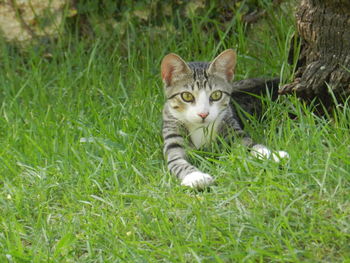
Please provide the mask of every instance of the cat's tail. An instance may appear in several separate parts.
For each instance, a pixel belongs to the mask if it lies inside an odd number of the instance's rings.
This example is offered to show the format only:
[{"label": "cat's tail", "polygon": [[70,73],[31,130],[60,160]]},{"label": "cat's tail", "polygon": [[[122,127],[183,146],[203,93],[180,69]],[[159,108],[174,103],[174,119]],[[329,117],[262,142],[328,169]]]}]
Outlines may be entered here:
[{"label": "cat's tail", "polygon": [[246,79],[234,82],[233,84],[233,90],[231,96],[233,101],[234,107],[238,113],[243,112],[260,117],[262,114],[262,100],[271,100],[273,101],[277,99],[280,80],[279,78],[269,79],[268,80],[260,78],[253,78],[251,79]]},{"label": "cat's tail", "polygon": [[242,96],[244,94],[259,95],[257,96],[263,95],[267,95],[267,94],[272,98],[270,99],[275,100],[278,96],[278,91],[280,80],[280,78],[267,79],[259,78],[253,78],[249,79],[246,79],[237,81],[232,84],[233,89],[232,96],[234,97],[238,96]]}]

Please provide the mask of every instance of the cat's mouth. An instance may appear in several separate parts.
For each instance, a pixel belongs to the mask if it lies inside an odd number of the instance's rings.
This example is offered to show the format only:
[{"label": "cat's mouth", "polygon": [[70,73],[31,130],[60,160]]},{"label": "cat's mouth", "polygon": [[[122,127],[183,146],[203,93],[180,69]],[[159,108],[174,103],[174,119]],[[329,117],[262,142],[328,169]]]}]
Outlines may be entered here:
[{"label": "cat's mouth", "polygon": [[198,123],[203,125],[204,126],[210,125],[212,122],[211,120],[205,119],[201,119],[203,120],[199,120]]}]

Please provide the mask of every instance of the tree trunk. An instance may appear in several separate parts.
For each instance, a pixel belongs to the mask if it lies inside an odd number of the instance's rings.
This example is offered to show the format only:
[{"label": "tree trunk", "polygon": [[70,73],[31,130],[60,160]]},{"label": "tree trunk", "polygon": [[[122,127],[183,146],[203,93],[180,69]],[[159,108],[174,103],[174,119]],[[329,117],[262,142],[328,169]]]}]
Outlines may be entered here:
[{"label": "tree trunk", "polygon": [[302,45],[293,82],[288,84],[281,88],[280,93],[283,94],[295,92],[298,97],[307,100],[318,99],[327,106],[331,105],[334,101],[329,91],[331,90],[337,99],[347,97],[350,93],[350,0],[300,0],[298,9],[296,15],[298,35],[302,38]]}]

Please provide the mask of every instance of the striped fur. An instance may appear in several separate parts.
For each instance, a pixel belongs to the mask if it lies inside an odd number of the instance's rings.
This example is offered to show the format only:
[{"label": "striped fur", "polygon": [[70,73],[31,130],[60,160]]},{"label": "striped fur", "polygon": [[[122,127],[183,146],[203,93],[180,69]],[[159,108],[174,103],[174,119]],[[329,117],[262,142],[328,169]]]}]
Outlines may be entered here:
[{"label": "striped fur", "polygon": [[200,171],[196,167],[189,163],[186,157],[185,144],[189,141],[191,147],[200,148],[208,144],[218,136],[225,138],[230,140],[232,136],[241,136],[244,144],[249,147],[253,147],[256,156],[270,157],[271,153],[264,145],[255,145],[247,134],[243,131],[241,122],[232,102],[232,93],[234,92],[235,86],[231,84],[233,77],[236,61],[236,56],[234,50],[227,50],[223,52],[210,63],[204,62],[191,62],[187,63],[175,54],[170,54],[164,57],[161,67],[165,93],[167,99],[164,106],[163,113],[163,126],[164,154],[169,171],[180,179],[183,185],[199,188],[203,188],[213,182],[213,177]]}]

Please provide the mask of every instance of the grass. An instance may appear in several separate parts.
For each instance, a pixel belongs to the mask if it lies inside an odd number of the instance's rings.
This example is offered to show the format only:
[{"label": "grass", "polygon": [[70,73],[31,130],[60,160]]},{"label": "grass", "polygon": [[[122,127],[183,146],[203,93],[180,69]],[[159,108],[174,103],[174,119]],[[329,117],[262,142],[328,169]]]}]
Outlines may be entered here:
[{"label": "grass", "polygon": [[[250,157],[246,149],[240,146],[214,153],[191,151],[192,161],[203,170],[215,176],[217,184],[208,191],[198,193],[179,186],[179,182],[168,173],[162,157],[161,110],[164,101],[158,67],[163,56],[169,52],[175,52],[188,60],[208,60],[224,49],[233,47],[238,51],[239,59],[236,78],[280,75],[286,80],[291,76],[291,67],[286,64],[289,39],[294,29],[290,9],[273,12],[260,24],[248,29],[236,19],[230,24],[235,33],[218,30],[216,39],[201,31],[201,25],[210,22],[207,17],[196,17],[179,24],[176,31],[172,31],[173,21],[165,22],[165,29],[143,28],[130,23],[124,36],[114,31],[108,38],[97,38],[92,41],[82,41],[72,34],[49,47],[53,57],[50,61],[42,56],[48,49],[28,48],[24,54],[1,42],[0,63],[0,262],[350,262],[350,191],[349,130],[350,108],[340,106],[333,119],[315,117],[310,108],[292,97],[281,98],[276,102],[267,102],[264,122],[254,121],[248,128],[253,138],[274,148],[289,151],[292,160],[282,166],[267,160],[262,161]],[[298,118],[290,119],[287,113],[294,113]]]}]

